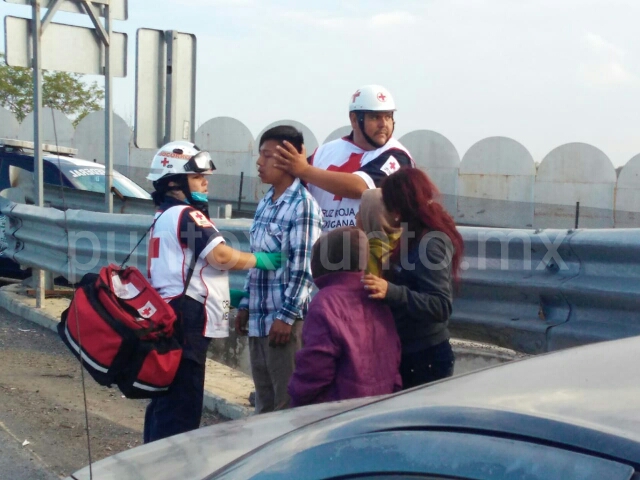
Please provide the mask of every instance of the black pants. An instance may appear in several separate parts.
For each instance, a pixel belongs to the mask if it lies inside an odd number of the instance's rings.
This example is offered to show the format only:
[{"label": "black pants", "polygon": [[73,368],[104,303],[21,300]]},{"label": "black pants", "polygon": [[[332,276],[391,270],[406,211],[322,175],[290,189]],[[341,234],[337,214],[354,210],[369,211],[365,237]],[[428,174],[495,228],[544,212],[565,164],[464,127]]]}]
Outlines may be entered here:
[{"label": "black pants", "polygon": [[401,360],[400,371],[403,383],[403,389],[407,389],[454,375],[453,372],[455,359],[450,342],[446,341],[423,350],[413,353],[402,355]]},{"label": "black pants", "polygon": [[177,333],[183,346],[183,356],[174,380],[167,394],[161,397],[152,399],[146,410],[144,428],[144,444],[198,428],[200,423],[203,405],[206,354],[210,340],[203,336],[205,318],[204,305],[186,296],[182,304],[178,298],[169,302],[177,313],[180,309],[182,313],[182,319],[180,327]]}]

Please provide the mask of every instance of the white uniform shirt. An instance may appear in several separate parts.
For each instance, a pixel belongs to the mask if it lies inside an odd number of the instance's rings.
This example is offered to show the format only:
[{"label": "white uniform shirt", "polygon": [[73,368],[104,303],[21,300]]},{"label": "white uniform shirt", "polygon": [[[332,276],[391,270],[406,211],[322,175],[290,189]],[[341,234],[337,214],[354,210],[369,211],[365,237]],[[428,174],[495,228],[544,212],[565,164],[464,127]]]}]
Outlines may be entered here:
[{"label": "white uniform shirt", "polygon": [[186,295],[204,304],[207,318],[203,335],[210,338],[221,338],[229,336],[229,309],[230,305],[228,272],[215,268],[207,262],[206,256],[211,250],[224,241],[223,237],[207,217],[199,211],[188,205],[178,202],[170,202],[162,215],[156,213],[157,222],[151,232],[149,247],[149,268],[148,275],[152,285],[167,302],[182,294],[192,256],[198,254],[193,274]]},{"label": "white uniform shirt", "polygon": [[[311,161],[314,166],[323,170],[352,173],[361,177],[366,183],[369,189],[378,187],[382,179],[404,166],[415,166],[407,149],[395,139],[391,138],[384,146],[375,150],[366,151],[354,144],[350,137],[344,137],[320,146],[314,154]],[[329,231],[344,226],[355,226],[355,216],[359,209],[361,199],[351,199],[339,197],[311,184],[307,187],[321,207],[323,215],[323,231]]]}]

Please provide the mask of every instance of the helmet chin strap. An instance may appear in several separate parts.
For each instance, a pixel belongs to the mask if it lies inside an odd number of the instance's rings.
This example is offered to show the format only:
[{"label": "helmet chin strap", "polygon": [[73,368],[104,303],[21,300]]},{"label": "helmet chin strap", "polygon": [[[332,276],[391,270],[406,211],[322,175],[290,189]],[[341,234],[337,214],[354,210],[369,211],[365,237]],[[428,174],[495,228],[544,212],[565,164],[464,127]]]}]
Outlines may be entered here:
[{"label": "helmet chin strap", "polygon": [[[383,147],[389,140],[393,133],[393,129],[386,142],[381,145],[375,142],[365,131],[364,121],[365,111],[357,111],[356,114],[358,125],[362,134],[367,142],[376,149]],[[394,120],[393,125],[395,129],[395,122]]]},{"label": "helmet chin strap", "polygon": [[[187,175],[178,174],[166,179],[163,183],[154,182],[154,187],[156,190],[159,202],[163,201],[165,193],[172,191],[178,191],[182,192],[185,198],[184,201],[198,210],[199,210],[209,217],[208,206],[208,201],[199,201],[194,199],[190,190]],[[175,185],[169,185],[169,182],[175,182]]]}]

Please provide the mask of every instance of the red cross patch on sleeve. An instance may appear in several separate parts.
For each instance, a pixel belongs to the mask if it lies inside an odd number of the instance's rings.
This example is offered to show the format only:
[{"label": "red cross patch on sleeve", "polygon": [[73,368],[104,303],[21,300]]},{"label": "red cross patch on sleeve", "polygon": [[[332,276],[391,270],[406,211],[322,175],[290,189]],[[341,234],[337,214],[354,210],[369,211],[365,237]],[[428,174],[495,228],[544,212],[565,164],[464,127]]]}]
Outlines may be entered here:
[{"label": "red cross patch on sleeve", "polygon": [[190,211],[189,214],[192,219],[193,219],[197,226],[205,228],[212,228],[214,227],[210,220],[202,213],[198,211]]},{"label": "red cross patch on sleeve", "polygon": [[393,156],[389,156],[389,158],[385,163],[380,169],[382,171],[388,175],[390,175],[396,171],[400,168],[400,165],[397,160]]}]

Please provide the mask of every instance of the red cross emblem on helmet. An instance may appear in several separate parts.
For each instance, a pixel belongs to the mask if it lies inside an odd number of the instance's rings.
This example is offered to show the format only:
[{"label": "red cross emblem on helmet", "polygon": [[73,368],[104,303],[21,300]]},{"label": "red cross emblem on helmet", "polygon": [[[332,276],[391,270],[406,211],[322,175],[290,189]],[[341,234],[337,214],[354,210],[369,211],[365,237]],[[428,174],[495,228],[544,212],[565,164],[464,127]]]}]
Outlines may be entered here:
[{"label": "red cross emblem on helmet", "polygon": [[162,166],[165,167],[166,167],[169,162],[167,158],[164,158],[161,162]]},{"label": "red cross emblem on helmet", "polygon": [[381,102],[385,102],[386,100],[386,96],[381,92],[380,91],[377,95],[377,99]]}]

